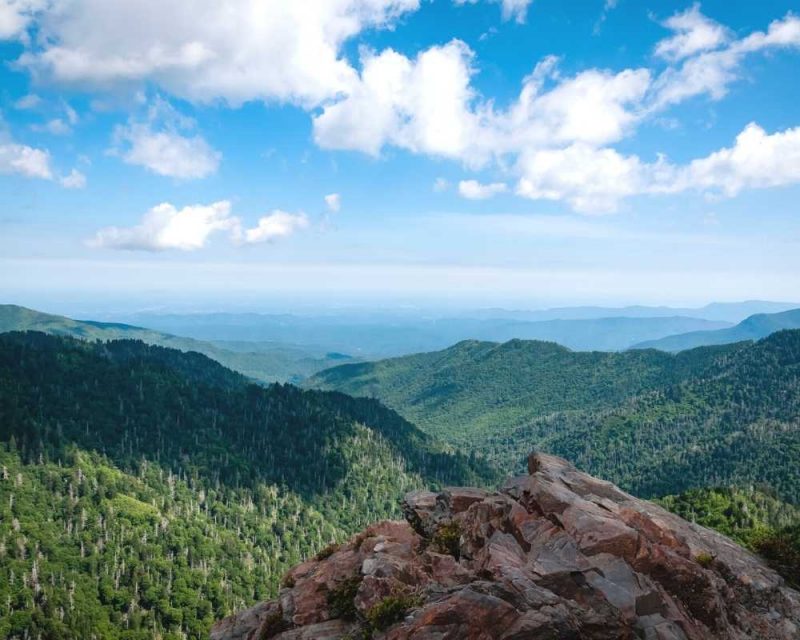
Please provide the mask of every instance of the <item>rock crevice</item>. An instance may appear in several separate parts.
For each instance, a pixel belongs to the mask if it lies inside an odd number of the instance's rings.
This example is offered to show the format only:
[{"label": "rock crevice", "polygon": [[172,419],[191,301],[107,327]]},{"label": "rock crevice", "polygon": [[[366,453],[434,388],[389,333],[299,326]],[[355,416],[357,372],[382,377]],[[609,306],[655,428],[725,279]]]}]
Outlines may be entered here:
[{"label": "rock crevice", "polygon": [[637,499],[606,482],[580,472],[562,459],[538,453],[529,459],[529,475],[512,478],[497,493],[474,488],[449,488],[439,492],[418,491],[407,495],[402,503],[406,522],[379,522],[329,554],[301,564],[288,572],[279,598],[220,621],[212,630],[211,640],[319,640],[379,638],[390,640],[436,640],[641,639],[650,640],[763,639],[787,640],[800,638],[800,596],[759,559],[723,536],[686,521],[649,502]]}]

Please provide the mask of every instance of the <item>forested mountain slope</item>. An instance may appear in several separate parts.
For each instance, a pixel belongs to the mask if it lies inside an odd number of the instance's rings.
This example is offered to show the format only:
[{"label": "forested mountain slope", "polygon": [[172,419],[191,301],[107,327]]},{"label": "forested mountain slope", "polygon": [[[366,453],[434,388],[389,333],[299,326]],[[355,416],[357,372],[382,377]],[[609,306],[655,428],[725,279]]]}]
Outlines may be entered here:
[{"label": "forested mountain slope", "polygon": [[[323,371],[308,380],[306,384],[314,388],[338,390],[351,395],[377,398],[425,430],[464,447],[481,446],[491,435],[501,437],[528,420],[558,411],[612,408],[631,397],[701,372],[715,361],[719,349],[698,350],[675,356],[658,351],[602,352],[573,352],[554,343],[514,340],[502,344],[466,340],[446,350],[368,363],[347,364]],[[722,349],[737,350],[738,345]]]},{"label": "forested mountain slope", "polygon": [[494,483],[495,474],[479,462],[450,453],[412,425],[375,401],[354,399],[341,394],[303,391],[291,386],[258,387],[200,355],[145,345],[135,341],[91,343],[36,333],[0,334],[0,638],[204,638],[212,620],[273,593],[286,567],[375,520],[398,514],[398,497],[411,488],[441,484]]},{"label": "forested mountain slope", "polygon": [[248,349],[243,344],[221,345],[126,324],[75,320],[62,316],[47,314],[15,305],[0,305],[0,333],[12,331],[39,331],[51,334],[69,336],[86,340],[118,340],[123,339],[140,340],[148,344],[201,353],[255,380],[262,382],[296,382],[320,370],[352,359],[341,354],[327,354],[319,350],[303,349],[289,345],[261,344]]},{"label": "forested mountain slope", "polygon": [[778,332],[758,343],[749,343],[719,356],[705,371],[630,399],[615,408],[557,412],[534,420],[485,442],[484,450],[495,460],[518,460],[533,447],[561,455],[645,498],[707,486],[761,484],[768,486],[783,499],[798,504],[800,495],[800,330]]},{"label": "forested mountain slope", "polygon": [[758,483],[769,485],[786,500],[798,501],[800,486],[800,330],[778,332],[761,341],[685,351],[675,355],[649,350],[620,353],[574,353],[552,344],[514,341],[501,345],[486,343],[462,343],[446,351],[372,363],[342,366],[319,373],[309,383],[358,395],[377,397],[425,429],[469,450],[480,451],[500,467],[518,467],[532,448],[554,453],[645,498],[706,486]]},{"label": "forested mountain slope", "polygon": [[635,345],[633,349],[640,349],[653,348],[665,351],[675,352],[702,346],[727,344],[747,340],[757,340],[768,336],[780,330],[800,328],[800,308],[772,314],[757,314],[749,317],[733,327],[714,330],[707,330],[682,333],[655,340],[646,341]]}]

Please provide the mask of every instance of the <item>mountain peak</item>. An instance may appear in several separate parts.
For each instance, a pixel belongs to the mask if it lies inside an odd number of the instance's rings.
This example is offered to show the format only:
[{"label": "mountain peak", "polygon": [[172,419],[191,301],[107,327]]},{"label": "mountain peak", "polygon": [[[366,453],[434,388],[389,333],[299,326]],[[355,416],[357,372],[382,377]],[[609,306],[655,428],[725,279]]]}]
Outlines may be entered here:
[{"label": "mountain peak", "polygon": [[280,597],[218,622],[210,633],[213,640],[272,638],[280,640],[359,638],[468,640],[550,638],[616,639],[795,638],[800,630],[800,596],[758,558],[725,538],[575,469],[566,460],[537,453],[529,458],[529,474],[511,479],[497,492],[468,488],[411,492],[403,503],[406,522],[382,522],[372,526],[341,547],[332,548],[288,572]]}]

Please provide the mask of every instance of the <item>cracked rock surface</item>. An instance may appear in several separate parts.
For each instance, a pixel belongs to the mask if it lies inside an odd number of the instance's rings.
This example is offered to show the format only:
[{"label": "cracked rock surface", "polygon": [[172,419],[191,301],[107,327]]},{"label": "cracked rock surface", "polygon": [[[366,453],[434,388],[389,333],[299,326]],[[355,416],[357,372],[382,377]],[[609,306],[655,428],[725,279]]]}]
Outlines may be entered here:
[{"label": "cracked rock surface", "polygon": [[212,640],[319,640],[379,638],[389,640],[527,640],[562,639],[615,640],[800,639],[800,596],[758,558],[723,536],[686,521],[649,502],[635,498],[609,483],[580,472],[563,459],[536,453],[529,458],[529,475],[512,478],[497,493],[473,488],[449,488],[439,492],[412,492],[402,503],[406,522],[380,522],[331,552],[295,567],[287,575],[279,597],[216,623],[211,633]]}]

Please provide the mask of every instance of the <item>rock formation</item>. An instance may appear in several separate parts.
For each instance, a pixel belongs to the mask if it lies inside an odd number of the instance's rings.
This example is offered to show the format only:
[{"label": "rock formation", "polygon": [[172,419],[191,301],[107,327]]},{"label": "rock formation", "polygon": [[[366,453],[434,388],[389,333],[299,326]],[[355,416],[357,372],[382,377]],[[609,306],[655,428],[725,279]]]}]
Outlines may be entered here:
[{"label": "rock formation", "polygon": [[529,459],[529,475],[512,479],[498,492],[462,488],[410,493],[403,502],[407,522],[378,522],[339,548],[331,548],[287,573],[279,598],[216,623],[211,640],[317,640],[382,638],[388,640],[453,640],[628,639],[679,640],[800,638],[800,596],[756,557],[723,536],[686,521],[649,502],[634,498],[611,484],[582,473],[560,458],[537,454]]}]

